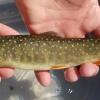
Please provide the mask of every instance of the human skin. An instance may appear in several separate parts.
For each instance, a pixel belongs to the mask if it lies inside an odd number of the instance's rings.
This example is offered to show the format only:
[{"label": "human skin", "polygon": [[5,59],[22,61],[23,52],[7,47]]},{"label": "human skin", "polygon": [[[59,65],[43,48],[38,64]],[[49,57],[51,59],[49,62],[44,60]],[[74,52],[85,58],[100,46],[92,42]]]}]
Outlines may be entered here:
[{"label": "human skin", "polygon": [[[94,32],[95,34],[95,36],[100,37],[100,8],[97,0],[16,0],[16,3],[22,16],[23,16],[25,22],[31,34],[32,33],[37,33],[37,34],[49,31],[53,31],[57,33],[59,36],[67,38],[85,38],[86,34],[90,32]],[[89,77],[93,76],[97,74],[99,70],[99,68],[97,65],[90,63],[86,63],[88,64],[83,64],[79,66],[81,67],[77,69],[71,68],[65,70],[64,75],[66,80],[72,82],[76,82],[79,78],[80,76],[85,77]],[[36,74],[37,78],[42,85],[46,86],[50,84],[50,75],[48,71],[37,71]]]}]

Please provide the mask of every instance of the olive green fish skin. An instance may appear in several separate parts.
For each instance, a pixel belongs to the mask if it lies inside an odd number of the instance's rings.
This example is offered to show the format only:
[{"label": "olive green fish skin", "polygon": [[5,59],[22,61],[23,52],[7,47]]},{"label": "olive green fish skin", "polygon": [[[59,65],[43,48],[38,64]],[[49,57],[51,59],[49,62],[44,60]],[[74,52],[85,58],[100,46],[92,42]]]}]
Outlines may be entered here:
[{"label": "olive green fish skin", "polygon": [[52,66],[58,66],[58,69],[60,69],[59,66],[66,67],[66,68],[79,65],[83,63],[89,62],[93,62],[100,61],[100,39],[67,39],[59,37],[54,36],[38,35],[33,35],[35,36],[29,35],[20,35],[16,36],[1,36],[0,39],[0,67],[10,66],[16,68],[23,69],[42,70],[47,70],[51,69]]}]

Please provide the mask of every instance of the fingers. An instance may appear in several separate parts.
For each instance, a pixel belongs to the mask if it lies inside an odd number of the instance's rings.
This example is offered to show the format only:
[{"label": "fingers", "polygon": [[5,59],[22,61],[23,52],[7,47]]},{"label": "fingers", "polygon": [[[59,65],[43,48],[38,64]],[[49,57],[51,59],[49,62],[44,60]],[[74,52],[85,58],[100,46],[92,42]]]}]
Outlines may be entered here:
[{"label": "fingers", "polygon": [[47,71],[36,71],[35,73],[37,78],[41,85],[46,86],[48,86],[50,84],[51,78],[50,73]]},{"label": "fingers", "polygon": [[64,73],[65,79],[66,80],[70,82],[76,82],[79,78],[79,74],[77,70],[78,69],[71,68],[67,69]]},{"label": "fingers", "polygon": [[66,70],[64,76],[65,74],[65,79],[70,82],[75,82],[79,79],[80,75],[82,77],[91,77],[97,75],[98,71],[99,73],[99,68],[96,64],[88,63],[86,64],[82,64],[79,69],[70,68]]},{"label": "fingers", "polygon": [[18,35],[19,33],[13,29],[5,25],[0,23],[0,35]]},{"label": "fingers", "polygon": [[13,69],[7,68],[0,68],[0,77],[3,78],[9,78],[13,76],[14,74],[14,73]]},{"label": "fingers", "polygon": [[81,65],[80,69],[79,70],[81,76],[86,77],[90,77],[94,76],[99,72],[99,68],[96,64],[88,63],[86,64]]},{"label": "fingers", "polygon": [[[0,23],[0,35],[18,35],[19,33],[13,29],[5,25]],[[13,70],[15,69],[7,68],[0,68],[0,78],[9,78],[14,75],[14,71]]]}]

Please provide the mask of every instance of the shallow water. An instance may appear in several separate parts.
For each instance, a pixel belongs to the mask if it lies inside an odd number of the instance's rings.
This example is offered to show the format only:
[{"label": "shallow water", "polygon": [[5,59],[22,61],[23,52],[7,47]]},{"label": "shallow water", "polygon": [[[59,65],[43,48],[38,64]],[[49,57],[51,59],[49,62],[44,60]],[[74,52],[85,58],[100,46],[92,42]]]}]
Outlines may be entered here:
[{"label": "shallow water", "polygon": [[[16,70],[16,72],[15,76],[10,79],[6,80],[2,80],[2,82],[0,84],[0,100],[52,100],[50,99],[55,100],[100,100],[100,94],[99,96],[100,90],[98,87],[100,83],[100,75],[97,76],[97,77],[86,79],[82,79],[76,83],[74,83],[72,84],[65,81],[63,75],[63,71],[57,71],[51,72],[52,76],[52,84],[48,87],[44,87],[39,84],[34,75],[33,71],[30,71]],[[96,98],[98,99],[95,99]]]},{"label": "shallow water", "polygon": [[52,80],[52,84],[48,87],[44,87],[39,84],[34,75],[33,71],[26,71],[20,70],[16,70],[16,72],[15,76],[10,79],[6,80],[2,80],[2,81],[0,85],[0,96],[3,98],[1,99],[0,100],[49,100],[51,98],[54,100],[55,100],[55,98],[59,95],[60,95],[61,90],[58,91],[58,89],[61,89],[60,85],[55,77],[56,80]]}]

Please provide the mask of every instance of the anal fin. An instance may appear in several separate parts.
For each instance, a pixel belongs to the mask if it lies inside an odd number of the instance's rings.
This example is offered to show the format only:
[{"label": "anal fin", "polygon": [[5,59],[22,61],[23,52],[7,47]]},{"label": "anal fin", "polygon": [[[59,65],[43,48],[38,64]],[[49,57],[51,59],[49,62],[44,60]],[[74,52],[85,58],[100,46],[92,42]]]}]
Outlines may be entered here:
[{"label": "anal fin", "polygon": [[67,67],[61,66],[53,66],[49,69],[53,70],[57,70],[64,69]]}]

